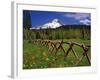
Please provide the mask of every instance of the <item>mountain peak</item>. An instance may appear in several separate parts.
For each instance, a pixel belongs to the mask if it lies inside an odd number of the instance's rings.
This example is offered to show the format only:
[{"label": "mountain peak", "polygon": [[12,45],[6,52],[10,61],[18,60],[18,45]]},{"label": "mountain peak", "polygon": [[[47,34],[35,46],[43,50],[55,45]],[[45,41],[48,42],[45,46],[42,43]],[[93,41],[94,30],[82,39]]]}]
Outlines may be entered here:
[{"label": "mountain peak", "polygon": [[43,29],[46,28],[44,29],[49,28],[57,28],[63,25],[61,23],[58,19],[54,19],[50,22],[45,24],[41,27]]},{"label": "mountain peak", "polygon": [[59,19],[54,19],[50,22],[46,23],[40,27],[36,28],[37,29],[41,29],[39,28],[43,29],[52,28],[54,29],[59,27],[63,25],[60,21]]},{"label": "mountain peak", "polygon": [[57,19],[53,19],[52,22],[58,22],[60,20]]}]

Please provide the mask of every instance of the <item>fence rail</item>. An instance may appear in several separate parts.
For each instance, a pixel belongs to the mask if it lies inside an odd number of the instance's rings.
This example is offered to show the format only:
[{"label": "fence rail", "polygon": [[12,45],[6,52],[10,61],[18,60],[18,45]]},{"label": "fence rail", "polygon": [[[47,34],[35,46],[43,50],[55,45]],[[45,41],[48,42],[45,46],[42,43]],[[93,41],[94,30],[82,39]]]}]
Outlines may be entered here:
[{"label": "fence rail", "polygon": [[[92,47],[90,45],[86,45],[73,42],[64,42],[63,40],[61,41],[55,41],[49,40],[45,40],[37,39],[39,40],[34,40],[32,41],[33,43],[39,45],[37,44],[42,45],[48,47],[48,48],[50,52],[55,54],[55,57],[60,49],[61,50],[64,52],[64,60],[65,60],[70,52],[71,50],[72,52],[76,58],[77,60],[75,64],[75,66],[79,65],[79,64],[83,59],[86,55],[86,57],[88,62],[91,66],[91,61],[88,55],[90,47]],[[83,51],[82,55],[79,57],[78,56],[73,47],[76,46],[80,47]],[[69,48],[68,49],[64,49],[63,45],[65,44],[69,46]]]}]

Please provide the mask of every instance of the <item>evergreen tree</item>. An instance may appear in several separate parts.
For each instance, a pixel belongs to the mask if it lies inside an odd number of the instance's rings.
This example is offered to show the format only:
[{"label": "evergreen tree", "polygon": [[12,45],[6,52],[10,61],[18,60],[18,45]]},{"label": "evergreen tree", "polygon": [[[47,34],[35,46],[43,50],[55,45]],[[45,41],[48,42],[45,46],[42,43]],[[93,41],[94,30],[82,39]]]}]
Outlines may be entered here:
[{"label": "evergreen tree", "polygon": [[28,29],[29,30],[31,26],[31,18],[30,11],[24,10],[23,13],[23,27],[24,29]]}]

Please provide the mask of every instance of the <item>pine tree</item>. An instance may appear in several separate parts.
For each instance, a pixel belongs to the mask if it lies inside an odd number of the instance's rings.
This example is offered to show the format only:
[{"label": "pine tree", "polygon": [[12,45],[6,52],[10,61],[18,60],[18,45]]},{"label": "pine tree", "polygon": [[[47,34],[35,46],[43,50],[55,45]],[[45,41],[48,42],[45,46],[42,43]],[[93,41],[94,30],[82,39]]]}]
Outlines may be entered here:
[{"label": "pine tree", "polygon": [[31,26],[31,18],[30,11],[24,10],[23,13],[23,27],[24,29],[28,29],[29,30]]}]

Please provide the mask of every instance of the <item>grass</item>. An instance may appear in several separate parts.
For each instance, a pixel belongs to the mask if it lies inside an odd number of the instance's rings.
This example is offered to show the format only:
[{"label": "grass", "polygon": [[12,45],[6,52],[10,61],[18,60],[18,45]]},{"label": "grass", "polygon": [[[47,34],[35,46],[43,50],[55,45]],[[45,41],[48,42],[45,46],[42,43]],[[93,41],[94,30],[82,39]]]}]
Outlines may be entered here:
[{"label": "grass", "polygon": [[[52,68],[67,67],[75,67],[75,62],[76,64],[77,59],[72,52],[72,50],[68,55],[67,57],[64,61],[64,55],[65,55],[63,51],[61,50],[58,51],[56,57],[54,53],[55,52],[51,53],[51,52],[47,47],[39,44],[36,44],[30,43],[26,40],[24,40],[23,45],[23,69],[29,69],[44,68]],[[63,41],[70,42],[76,42],[82,44],[86,44],[84,45],[89,44],[90,44],[90,40],[76,39],[66,39]],[[81,56],[83,51],[80,47],[76,46],[74,46],[74,49],[78,56],[79,57]],[[85,56],[84,58],[80,64],[77,66],[90,66],[90,65],[87,60]],[[68,45],[63,45],[64,49],[67,51],[69,47]],[[89,50],[89,52],[89,58],[91,55]]]}]

